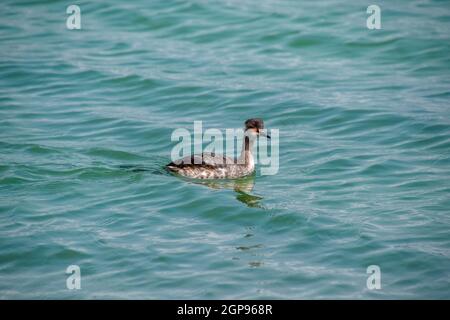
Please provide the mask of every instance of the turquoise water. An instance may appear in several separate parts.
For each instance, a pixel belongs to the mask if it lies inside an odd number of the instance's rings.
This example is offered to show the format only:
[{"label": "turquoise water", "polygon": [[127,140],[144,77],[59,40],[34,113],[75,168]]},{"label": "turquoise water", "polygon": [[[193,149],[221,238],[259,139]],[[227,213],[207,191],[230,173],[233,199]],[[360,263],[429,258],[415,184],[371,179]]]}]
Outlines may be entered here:
[{"label": "turquoise water", "polygon": [[[191,1],[117,1],[100,2],[80,1],[82,30],[66,30],[68,1],[1,1],[0,13],[0,298],[50,299],[105,298],[145,299],[302,298],[352,298],[363,299],[450,298],[450,114],[450,5],[448,1],[375,1],[381,8],[382,30],[366,29],[367,7],[373,2],[332,0],[308,2],[263,0]],[[166,174],[162,166],[170,160],[172,130],[181,127],[191,128],[196,119],[209,128],[237,128],[249,117],[263,117],[267,127],[280,129],[280,170],[275,176],[260,175],[239,182],[198,184]],[[81,267],[81,290],[67,290],[65,270],[70,264]],[[366,286],[368,265],[380,266],[382,289],[370,291]]]}]

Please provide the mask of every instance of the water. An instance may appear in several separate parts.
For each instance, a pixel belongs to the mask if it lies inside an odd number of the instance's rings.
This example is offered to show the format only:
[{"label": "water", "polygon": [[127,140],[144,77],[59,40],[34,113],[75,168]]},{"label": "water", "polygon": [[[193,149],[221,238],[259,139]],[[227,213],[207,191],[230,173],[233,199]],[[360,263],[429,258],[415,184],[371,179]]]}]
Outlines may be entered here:
[{"label": "water", "polygon": [[[450,120],[449,116],[450,78],[450,4],[446,1],[376,1],[382,11],[382,30],[366,29],[367,3],[335,0],[309,2],[261,0],[193,1],[116,1],[100,2],[80,1],[82,30],[66,30],[66,1],[1,1],[0,10],[0,298],[50,299],[125,298],[149,299],[234,298],[356,298],[361,299],[450,298]],[[172,130],[181,127],[191,128],[195,119],[210,128],[237,128],[249,117],[264,117],[267,127],[280,129],[280,168],[278,174],[227,183],[199,184],[167,175],[161,167],[170,160]],[[81,267],[81,290],[67,290],[65,269],[71,264]],[[382,290],[369,290],[366,285],[368,265],[380,266]]]}]

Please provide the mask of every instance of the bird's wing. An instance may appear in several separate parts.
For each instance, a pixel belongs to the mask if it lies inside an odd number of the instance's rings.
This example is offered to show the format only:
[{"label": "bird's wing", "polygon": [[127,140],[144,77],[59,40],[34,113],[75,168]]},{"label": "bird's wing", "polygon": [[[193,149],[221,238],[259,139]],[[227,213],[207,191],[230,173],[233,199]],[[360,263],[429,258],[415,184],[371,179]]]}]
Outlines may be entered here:
[{"label": "bird's wing", "polygon": [[191,165],[198,166],[207,166],[218,167],[223,166],[229,163],[232,163],[230,159],[222,155],[216,155],[212,153],[204,153],[200,154],[188,156],[181,159],[176,160],[172,162],[167,166],[172,167],[178,167],[193,166]]}]

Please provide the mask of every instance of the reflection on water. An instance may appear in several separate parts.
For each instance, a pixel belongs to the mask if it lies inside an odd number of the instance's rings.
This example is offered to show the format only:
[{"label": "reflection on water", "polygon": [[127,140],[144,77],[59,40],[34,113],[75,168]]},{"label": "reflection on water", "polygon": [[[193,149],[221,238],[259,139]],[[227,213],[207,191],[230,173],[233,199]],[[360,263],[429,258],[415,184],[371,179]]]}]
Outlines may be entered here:
[{"label": "reflection on water", "polygon": [[[256,208],[260,208],[265,209],[259,202],[264,198],[250,194],[254,187],[255,181],[255,175],[251,175],[243,178],[226,180],[206,180],[194,179],[180,176],[176,176],[191,183],[200,184],[215,189],[233,189],[236,193],[236,199],[249,207]],[[135,173],[150,172],[153,174],[171,174],[158,164],[157,167],[152,167],[141,165],[119,165],[118,168],[124,170]]]},{"label": "reflection on water", "polygon": [[[255,182],[255,175],[253,175],[238,179],[222,180],[206,180],[194,179],[177,175],[175,176],[189,183],[201,184],[213,189],[230,189],[235,191],[237,200],[249,207],[266,209],[259,202],[264,198],[262,197],[251,194],[254,188]],[[254,236],[253,231],[253,227],[247,226],[246,231],[243,236],[244,240],[244,243],[235,247],[239,256],[234,256],[232,260],[248,260],[247,263],[250,268],[257,268],[263,266],[264,264],[258,251],[264,248],[264,245],[260,243],[254,244],[249,244],[247,241]],[[173,175],[161,167],[155,168],[150,166],[138,165],[120,165],[119,168],[133,173],[149,172],[152,174],[162,174]]]},{"label": "reflection on water", "polygon": [[236,247],[236,249],[241,251],[245,251],[253,249],[261,248],[263,246],[260,244],[255,244],[257,245],[245,246],[240,246]]},{"label": "reflection on water", "polygon": [[246,192],[238,192],[236,199],[241,202],[246,204],[247,206],[251,207],[260,208],[264,209],[264,207],[258,202],[264,198],[257,196],[245,193]]},{"label": "reflection on water", "polygon": [[259,196],[253,195],[250,192],[253,190],[255,182],[255,176],[251,175],[243,178],[230,180],[207,180],[189,179],[189,181],[197,184],[201,184],[209,187],[215,189],[233,189],[236,193],[236,199],[241,202],[245,204],[249,207],[260,208],[264,209],[264,207],[259,203],[263,198]]},{"label": "reflection on water", "polygon": [[[191,182],[204,185],[214,189],[233,189],[236,193],[236,199],[249,207],[256,208],[264,208],[259,202],[264,198],[251,194],[255,183],[255,175],[232,180],[190,180]],[[246,243],[234,248],[239,252],[239,255],[244,255],[244,259],[246,260],[250,258],[251,260],[247,262],[250,268],[257,268],[263,266],[263,261],[259,261],[260,256],[256,253],[264,246],[261,244],[256,244],[250,245]],[[253,233],[246,232],[243,239],[247,239],[253,236]],[[232,257],[236,260],[242,260],[238,257]]]},{"label": "reflection on water", "polygon": [[[235,260],[242,260],[246,261],[247,265],[252,268],[262,267],[264,264],[263,260],[264,256],[262,252],[265,246],[262,243],[252,244],[245,243],[247,244],[234,247],[237,251],[238,256],[232,258]],[[246,234],[243,238],[247,238]]]},{"label": "reflection on water", "polygon": [[[266,209],[259,202],[264,198],[262,197],[251,194],[255,184],[255,175],[253,175],[238,179],[222,180],[218,179],[214,180],[207,180],[193,179],[176,175],[180,178],[190,183],[200,184],[213,189],[230,189],[236,191],[236,199],[249,207]],[[258,268],[263,266],[265,264],[261,260],[262,256],[257,252],[265,247],[262,243],[252,244],[248,244],[248,239],[254,236],[252,231],[253,227],[247,227],[244,236],[243,234],[244,243],[235,247],[238,253],[238,256],[234,256],[232,260],[250,260],[246,262],[250,268]]]}]

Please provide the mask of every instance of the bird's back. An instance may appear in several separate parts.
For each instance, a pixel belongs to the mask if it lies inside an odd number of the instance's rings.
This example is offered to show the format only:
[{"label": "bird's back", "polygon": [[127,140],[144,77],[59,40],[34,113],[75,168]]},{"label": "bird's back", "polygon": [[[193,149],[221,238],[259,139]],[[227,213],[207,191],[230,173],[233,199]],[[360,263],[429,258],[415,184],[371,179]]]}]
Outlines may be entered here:
[{"label": "bird's back", "polygon": [[214,179],[235,178],[247,175],[252,172],[247,172],[247,171],[244,165],[237,164],[235,159],[221,155],[217,155],[213,153],[204,153],[200,155],[192,155],[169,163],[166,167],[169,171],[174,172],[183,176],[199,179]]}]

